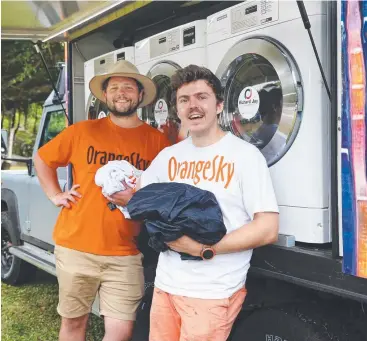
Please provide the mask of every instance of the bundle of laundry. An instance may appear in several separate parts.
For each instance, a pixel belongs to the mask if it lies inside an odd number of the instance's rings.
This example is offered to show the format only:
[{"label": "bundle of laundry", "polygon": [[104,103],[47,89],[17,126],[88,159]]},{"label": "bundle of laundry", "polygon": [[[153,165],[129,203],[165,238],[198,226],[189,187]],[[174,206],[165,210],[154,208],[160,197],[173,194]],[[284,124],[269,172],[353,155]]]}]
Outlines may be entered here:
[{"label": "bundle of laundry", "polygon": [[[185,235],[205,245],[213,245],[220,241],[226,233],[226,228],[223,221],[222,212],[216,199],[213,193],[198,188],[187,184],[177,183],[158,183],[149,185],[137,191],[129,202],[126,207],[132,220],[137,220],[144,221],[149,237],[148,243],[156,252],[166,251],[168,247],[166,243],[176,240]],[[181,260],[201,260],[200,257],[192,256],[181,252]]]},{"label": "bundle of laundry", "polygon": [[[115,161],[110,161],[105,165],[98,169],[95,176],[95,181],[96,185],[102,187],[102,194],[106,197],[110,196],[115,193],[121,191],[125,190],[129,187],[131,188],[135,188],[137,180],[141,175],[143,171],[139,170],[133,166],[128,162],[124,160],[113,160]],[[129,215],[125,207],[117,206],[118,209],[123,213],[126,218],[129,218]]]}]

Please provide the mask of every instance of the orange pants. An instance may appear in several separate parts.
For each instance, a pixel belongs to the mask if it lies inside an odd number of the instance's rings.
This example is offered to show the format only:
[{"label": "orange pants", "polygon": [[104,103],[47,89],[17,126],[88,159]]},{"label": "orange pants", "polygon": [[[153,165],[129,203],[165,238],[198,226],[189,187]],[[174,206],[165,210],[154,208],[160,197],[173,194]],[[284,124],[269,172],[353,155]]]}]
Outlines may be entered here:
[{"label": "orange pants", "polygon": [[155,287],[150,316],[150,332],[149,341],[226,341],[229,335],[234,322],[237,316],[240,311],[246,295],[246,289],[241,289],[227,299],[202,299],[192,298],[174,295],[169,294]]}]

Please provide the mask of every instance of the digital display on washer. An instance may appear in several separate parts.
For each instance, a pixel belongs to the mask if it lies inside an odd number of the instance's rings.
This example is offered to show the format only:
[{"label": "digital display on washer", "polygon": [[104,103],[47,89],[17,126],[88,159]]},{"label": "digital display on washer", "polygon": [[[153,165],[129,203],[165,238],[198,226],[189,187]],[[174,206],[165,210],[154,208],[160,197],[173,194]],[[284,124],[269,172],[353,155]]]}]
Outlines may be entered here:
[{"label": "digital display on washer", "polygon": [[196,39],[195,38],[195,26],[188,28],[184,30],[183,31],[183,45],[186,46],[193,44],[195,44]]},{"label": "digital display on washer", "polygon": [[218,21],[220,21],[227,18],[229,16],[226,14],[223,15],[218,17],[217,20]]},{"label": "digital display on washer", "polygon": [[245,14],[247,15],[252,13],[257,12],[257,5],[254,5],[245,9]]},{"label": "digital display on washer", "polygon": [[125,60],[125,52],[120,52],[122,53],[118,53],[116,56],[117,60],[116,58],[116,61],[122,60]]}]

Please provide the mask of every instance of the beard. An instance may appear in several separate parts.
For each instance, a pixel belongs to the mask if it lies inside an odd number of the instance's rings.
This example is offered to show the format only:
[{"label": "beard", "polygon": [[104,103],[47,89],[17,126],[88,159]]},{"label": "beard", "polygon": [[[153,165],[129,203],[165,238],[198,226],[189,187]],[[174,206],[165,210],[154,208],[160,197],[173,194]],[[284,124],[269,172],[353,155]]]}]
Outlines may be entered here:
[{"label": "beard", "polygon": [[116,117],[127,117],[131,116],[136,113],[136,112],[141,101],[137,102],[139,103],[134,103],[130,102],[130,106],[124,110],[122,111],[117,110],[116,107],[113,102],[107,102],[107,107],[110,113],[114,115]]}]

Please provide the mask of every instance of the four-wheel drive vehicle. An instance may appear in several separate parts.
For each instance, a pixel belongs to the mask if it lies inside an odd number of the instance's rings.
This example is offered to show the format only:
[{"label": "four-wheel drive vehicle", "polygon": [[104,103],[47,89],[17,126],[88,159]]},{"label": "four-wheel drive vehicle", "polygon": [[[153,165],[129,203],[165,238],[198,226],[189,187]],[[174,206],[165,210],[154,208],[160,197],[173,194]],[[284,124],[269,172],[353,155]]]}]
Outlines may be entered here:
[{"label": "four-wheel drive vehicle", "polygon": [[[32,264],[56,276],[54,264],[52,233],[52,226],[55,222],[60,210],[51,203],[45,195],[41,187],[31,160],[23,159],[17,159],[18,165],[22,162],[29,167],[17,170],[2,170],[1,206],[2,210],[2,281],[9,284],[16,284],[26,280],[35,268]],[[63,109],[53,91],[45,102],[42,116],[34,147],[34,154],[44,144],[53,138],[66,127],[67,123]],[[59,168],[58,177],[62,190],[66,188],[67,180],[67,168]],[[18,259],[11,254],[23,253]],[[60,78],[65,76],[64,68],[60,74]],[[19,249],[15,248],[9,249],[9,246],[21,246]],[[63,84],[59,80],[58,85]]]}]

